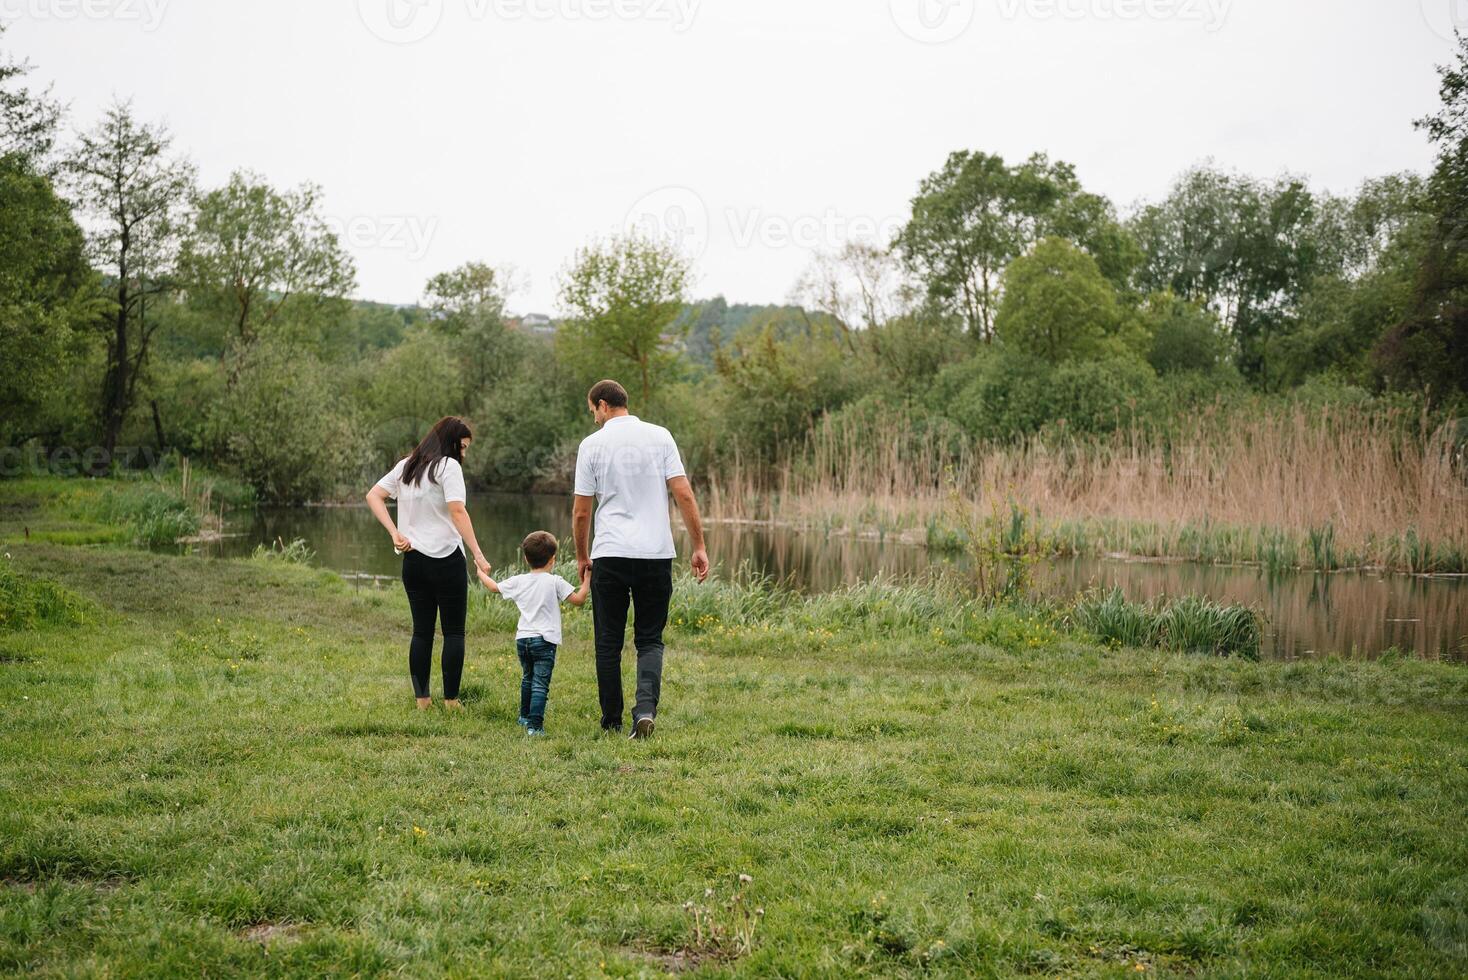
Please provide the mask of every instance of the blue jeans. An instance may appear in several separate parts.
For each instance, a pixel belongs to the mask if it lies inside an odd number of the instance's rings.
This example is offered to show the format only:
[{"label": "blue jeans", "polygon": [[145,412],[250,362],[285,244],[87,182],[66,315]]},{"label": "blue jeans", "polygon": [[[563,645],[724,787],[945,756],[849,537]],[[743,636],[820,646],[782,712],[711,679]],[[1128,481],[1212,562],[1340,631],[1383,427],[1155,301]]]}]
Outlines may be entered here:
[{"label": "blue jeans", "polygon": [[515,644],[522,669],[520,716],[528,720],[530,728],[543,729],[545,711],[551,679],[555,664],[557,646],[539,637],[518,638]]}]

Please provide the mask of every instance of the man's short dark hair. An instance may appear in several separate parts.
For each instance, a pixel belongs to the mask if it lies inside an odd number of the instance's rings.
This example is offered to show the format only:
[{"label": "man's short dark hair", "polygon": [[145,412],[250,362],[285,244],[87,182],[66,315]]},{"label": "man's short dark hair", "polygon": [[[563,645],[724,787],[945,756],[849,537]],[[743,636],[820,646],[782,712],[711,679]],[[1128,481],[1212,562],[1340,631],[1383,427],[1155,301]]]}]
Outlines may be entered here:
[{"label": "man's short dark hair", "polygon": [[533,569],[543,568],[556,556],[558,549],[557,539],[551,533],[544,531],[535,531],[528,535],[522,543],[522,552],[526,560]]},{"label": "man's short dark hair", "polygon": [[625,388],[614,380],[609,379],[600,381],[592,386],[588,394],[588,401],[593,407],[604,400],[610,408],[626,408],[628,404],[628,396]]}]

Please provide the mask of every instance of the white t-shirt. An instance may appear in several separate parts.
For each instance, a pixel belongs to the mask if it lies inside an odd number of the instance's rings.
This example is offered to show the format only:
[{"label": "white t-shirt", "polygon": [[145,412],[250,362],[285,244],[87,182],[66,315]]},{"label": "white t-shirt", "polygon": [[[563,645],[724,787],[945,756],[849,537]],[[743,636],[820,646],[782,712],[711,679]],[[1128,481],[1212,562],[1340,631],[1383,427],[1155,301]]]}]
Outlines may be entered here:
[{"label": "white t-shirt", "polygon": [[406,459],[401,461],[376,484],[397,500],[397,525],[401,534],[408,539],[414,550],[428,557],[445,558],[462,549],[462,540],[449,515],[448,502],[465,502],[466,496],[462,468],[458,461],[445,457],[436,465],[434,475],[436,482],[430,482],[427,473],[421,473],[415,484],[402,483],[401,478]]},{"label": "white t-shirt", "polygon": [[520,611],[520,617],[515,638],[541,637],[550,643],[559,645],[562,639],[560,603],[575,591],[572,585],[558,575],[548,572],[533,572],[515,576],[497,583],[502,596],[516,603]]},{"label": "white t-shirt", "polygon": [[598,501],[595,512],[593,545],[590,557],[671,558],[676,556],[671,527],[667,481],[686,474],[676,443],[667,429],[630,415],[609,418],[598,431],[582,441],[578,450],[574,493],[579,496],[594,496]]}]

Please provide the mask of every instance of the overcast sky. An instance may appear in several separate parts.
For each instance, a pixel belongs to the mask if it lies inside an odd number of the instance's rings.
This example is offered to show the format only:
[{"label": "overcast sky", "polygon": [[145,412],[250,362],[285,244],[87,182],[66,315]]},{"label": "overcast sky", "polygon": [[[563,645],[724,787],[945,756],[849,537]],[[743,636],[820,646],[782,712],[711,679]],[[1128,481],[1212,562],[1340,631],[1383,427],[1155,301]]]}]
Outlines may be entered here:
[{"label": "overcast sky", "polygon": [[0,0],[6,45],[71,104],[71,125],[89,126],[112,97],[131,97],[140,116],[165,121],[208,185],[248,167],[278,186],[315,181],[358,266],[358,296],[392,302],[416,302],[428,277],[470,259],[516,266],[524,283],[511,308],[554,313],[557,276],[577,246],[633,225],[672,233],[697,260],[697,294],[751,302],[784,301],[813,249],[891,233],[921,179],[956,148],[982,150],[1018,160],[1037,150],[1074,163],[1086,188],[1109,195],[1121,208],[1162,195],[1176,173],[1203,159],[1254,174],[1304,173],[1319,187],[1346,193],[1367,176],[1429,166],[1430,153],[1410,122],[1436,105],[1434,65],[1450,58],[1454,0]]}]

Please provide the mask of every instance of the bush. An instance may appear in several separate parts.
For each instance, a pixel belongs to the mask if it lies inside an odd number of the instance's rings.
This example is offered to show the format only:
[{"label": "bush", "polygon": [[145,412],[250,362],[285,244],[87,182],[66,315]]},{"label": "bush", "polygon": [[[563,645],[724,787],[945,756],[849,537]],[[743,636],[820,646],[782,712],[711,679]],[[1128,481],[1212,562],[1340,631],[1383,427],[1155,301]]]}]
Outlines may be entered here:
[{"label": "bush", "polygon": [[1151,334],[1151,344],[1146,358],[1159,375],[1180,372],[1212,373],[1226,363],[1230,343],[1216,317],[1205,309],[1169,294],[1160,294],[1152,297],[1145,312]]},{"label": "bush", "polygon": [[133,482],[124,481],[91,498],[83,498],[82,508],[86,516],[101,523],[126,528],[133,542],[142,545],[166,545],[198,532],[201,523],[199,514],[185,499],[177,486],[151,479],[141,479]]},{"label": "bush", "polygon": [[1110,432],[1151,416],[1159,397],[1158,379],[1148,364],[1133,356],[1119,355],[1097,361],[1073,359],[1055,367],[1036,357],[1000,350],[979,352],[972,360],[943,372],[935,388],[946,403],[945,412],[977,440],[1006,441],[1036,432],[1050,425],[1063,425],[1067,431],[1090,434]]},{"label": "bush", "polygon": [[569,381],[549,364],[545,375],[538,369],[525,372],[487,394],[475,406],[471,421],[475,436],[474,445],[465,462],[468,473],[480,483],[500,488],[529,491],[555,472],[557,460],[568,451],[572,452],[579,439],[593,429],[585,404],[585,391],[573,390]]},{"label": "bush", "polygon": [[80,599],[54,581],[17,571],[7,559],[0,559],[0,631],[32,630],[44,626],[57,626],[78,624],[84,620],[84,606]]},{"label": "bush", "polygon": [[1090,434],[1099,434],[1126,428],[1138,421],[1150,418],[1158,395],[1157,378],[1149,365],[1135,357],[1119,356],[1102,361],[1073,361],[1058,366],[1049,380],[1048,393],[1053,400],[1051,414],[1055,422],[1063,422],[1068,431]]},{"label": "bush", "polygon": [[337,394],[330,371],[307,352],[276,341],[258,341],[231,356],[231,383],[210,419],[213,439],[245,481],[249,482],[266,502],[303,503],[332,493],[360,474],[367,453],[349,403]]}]

